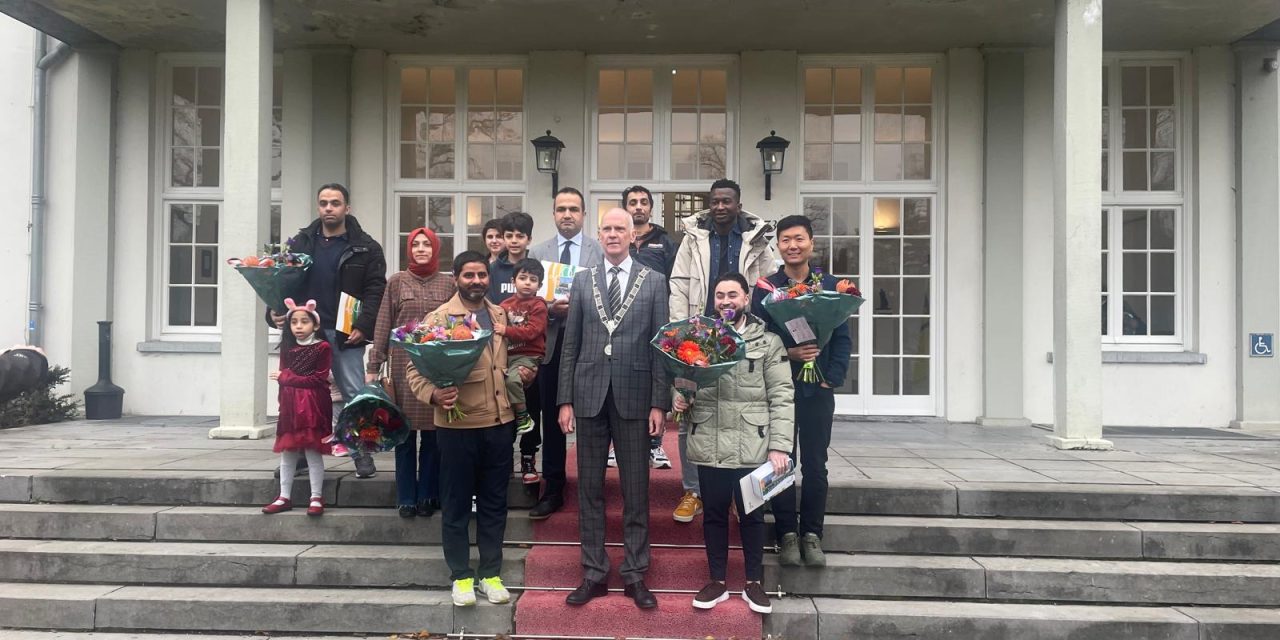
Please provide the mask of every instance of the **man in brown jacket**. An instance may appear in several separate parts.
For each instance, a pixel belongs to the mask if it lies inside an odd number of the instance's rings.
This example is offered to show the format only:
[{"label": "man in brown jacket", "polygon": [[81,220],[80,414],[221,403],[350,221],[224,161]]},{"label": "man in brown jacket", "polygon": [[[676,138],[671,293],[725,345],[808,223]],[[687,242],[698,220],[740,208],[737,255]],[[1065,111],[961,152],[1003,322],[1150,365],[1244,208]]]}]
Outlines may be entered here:
[{"label": "man in brown jacket", "polygon": [[[495,333],[484,353],[461,385],[439,389],[409,364],[406,380],[415,396],[434,408],[440,459],[440,484],[443,548],[453,583],[452,598],[456,606],[470,606],[476,604],[476,588],[494,604],[507,603],[510,597],[499,576],[502,563],[502,549],[508,505],[507,490],[512,464],[515,417],[505,390],[507,347],[504,337]],[[474,251],[463,251],[452,262],[458,293],[424,318],[427,324],[440,324],[472,313],[484,329],[507,324],[506,311],[486,299],[489,283],[488,264],[484,255]],[[474,572],[470,567],[468,531],[472,499],[475,495],[479,566]],[[449,422],[446,413],[456,405],[466,416]]]}]

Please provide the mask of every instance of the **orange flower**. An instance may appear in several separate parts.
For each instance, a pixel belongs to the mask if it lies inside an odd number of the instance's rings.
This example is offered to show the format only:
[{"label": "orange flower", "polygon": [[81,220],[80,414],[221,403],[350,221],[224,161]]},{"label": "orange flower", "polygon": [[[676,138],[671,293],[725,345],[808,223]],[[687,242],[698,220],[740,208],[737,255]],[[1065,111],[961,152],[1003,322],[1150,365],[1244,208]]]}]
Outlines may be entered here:
[{"label": "orange flower", "polygon": [[695,341],[686,340],[680,344],[677,350],[677,358],[683,362],[693,365],[700,360],[705,361],[707,358]]},{"label": "orange flower", "polygon": [[471,329],[464,325],[458,325],[453,328],[450,333],[450,338],[453,340],[469,340],[474,338],[474,335]]},{"label": "orange flower", "polygon": [[359,430],[359,437],[362,441],[371,442],[376,442],[379,438],[379,429],[370,427]]},{"label": "orange flower", "polygon": [[854,283],[847,279],[838,280],[836,287],[837,292],[843,294],[860,295],[860,292]]}]

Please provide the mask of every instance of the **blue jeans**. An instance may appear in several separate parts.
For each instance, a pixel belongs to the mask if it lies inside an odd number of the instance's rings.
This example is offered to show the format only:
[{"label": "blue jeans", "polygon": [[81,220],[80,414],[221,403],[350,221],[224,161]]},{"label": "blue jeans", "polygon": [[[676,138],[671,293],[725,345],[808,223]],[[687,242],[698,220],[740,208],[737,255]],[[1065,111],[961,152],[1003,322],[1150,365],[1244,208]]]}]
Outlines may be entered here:
[{"label": "blue jeans", "polygon": [[[364,363],[365,346],[343,348],[343,341],[339,339],[336,329],[325,329],[323,335],[332,348],[332,373],[336,384],[343,398],[344,403],[349,401],[365,386]],[[335,404],[335,417],[342,407]]]},{"label": "blue jeans", "polygon": [[[397,506],[411,506],[423,501],[439,499],[439,481],[440,459],[435,430],[410,431],[407,441],[395,447],[395,475],[397,499]],[[417,440],[421,436],[421,445],[417,446]]]}]

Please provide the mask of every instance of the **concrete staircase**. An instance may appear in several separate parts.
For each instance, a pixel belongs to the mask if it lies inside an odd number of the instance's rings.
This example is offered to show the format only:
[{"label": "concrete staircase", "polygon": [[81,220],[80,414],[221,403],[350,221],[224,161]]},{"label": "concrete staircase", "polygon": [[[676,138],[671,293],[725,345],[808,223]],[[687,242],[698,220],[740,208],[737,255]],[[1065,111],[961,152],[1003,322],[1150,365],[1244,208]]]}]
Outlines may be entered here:
[{"label": "concrete staircase", "polygon": [[[694,637],[767,634],[788,639],[848,638],[1252,640],[1280,638],[1280,506],[1280,494],[1261,489],[1105,485],[845,481],[833,485],[825,544],[830,565],[824,570],[782,568],[767,554],[765,586],[788,593],[762,622],[735,598],[711,613],[693,611],[684,593],[663,594],[657,615],[641,615],[621,596],[610,596],[576,612],[563,607],[564,588],[580,580],[576,546],[576,525],[572,507],[535,527],[524,515],[531,498],[513,483],[504,576],[508,585],[538,587],[521,593],[513,605],[458,609],[451,606],[437,518],[400,519],[395,512],[389,463],[370,481],[330,472],[325,489],[333,508],[322,518],[309,518],[299,511],[267,517],[257,510],[275,494],[270,471],[46,471],[0,473],[0,638],[19,640],[103,640],[213,632],[260,639],[256,632],[381,637],[394,633],[583,633],[599,636]],[[703,553],[700,526],[671,524],[668,501],[678,493],[678,472],[653,471],[653,543],[675,546],[656,549],[649,584],[654,589],[695,590],[707,579]],[[741,577],[740,555],[734,550],[730,570],[731,589]],[[617,509],[610,513],[610,540],[620,539]]]}]

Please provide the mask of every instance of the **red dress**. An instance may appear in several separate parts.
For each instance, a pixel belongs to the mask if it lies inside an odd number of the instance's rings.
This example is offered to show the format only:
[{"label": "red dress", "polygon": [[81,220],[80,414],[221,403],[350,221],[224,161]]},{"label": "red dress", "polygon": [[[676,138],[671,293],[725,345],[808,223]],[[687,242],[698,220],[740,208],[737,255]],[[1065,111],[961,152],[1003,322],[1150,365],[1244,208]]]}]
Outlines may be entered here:
[{"label": "red dress", "polygon": [[323,454],[330,454],[330,445],[321,441],[332,433],[333,412],[328,382],[332,357],[331,348],[327,341],[320,340],[310,345],[293,345],[282,354],[279,378],[279,416],[273,450],[278,453],[287,450],[316,450]]}]

